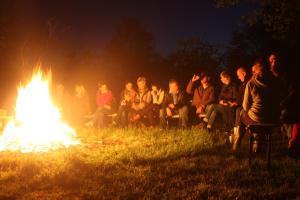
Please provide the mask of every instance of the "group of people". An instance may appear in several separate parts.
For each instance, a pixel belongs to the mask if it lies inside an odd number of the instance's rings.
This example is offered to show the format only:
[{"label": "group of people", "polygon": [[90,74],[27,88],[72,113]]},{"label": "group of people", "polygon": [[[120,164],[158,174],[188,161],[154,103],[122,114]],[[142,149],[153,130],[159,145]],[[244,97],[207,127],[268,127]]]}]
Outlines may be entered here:
[{"label": "group of people", "polygon": [[[153,127],[157,125],[162,129],[167,128],[171,121],[178,121],[178,127],[183,128],[188,128],[192,117],[196,116],[200,124],[199,126],[205,128],[209,131],[213,130],[217,125],[217,119],[222,120],[224,131],[228,134],[233,150],[237,150],[241,141],[242,137],[245,133],[245,126],[252,124],[281,124],[283,129],[290,139],[289,148],[293,148],[299,141],[299,116],[297,106],[298,92],[295,88],[288,80],[288,76],[277,63],[277,55],[271,54],[268,58],[256,60],[252,67],[252,73],[248,72],[245,67],[239,67],[236,71],[236,75],[240,83],[236,84],[231,74],[226,71],[220,72],[221,89],[218,95],[216,94],[217,88],[212,82],[210,76],[204,73],[197,75],[195,74],[186,86],[185,90],[180,87],[179,82],[173,79],[169,81],[169,86],[168,90],[164,90],[156,84],[152,84],[149,89],[147,85],[147,81],[145,77],[138,77],[136,82],[137,91],[132,82],[126,82],[125,87],[120,96],[120,101],[117,102],[112,92],[105,83],[99,83],[96,95],[97,110],[90,116],[90,120],[84,125],[102,127],[107,124],[106,118],[112,118],[114,115],[114,122],[116,126],[123,127],[139,124],[149,127]],[[78,98],[82,98],[81,94]]]}]

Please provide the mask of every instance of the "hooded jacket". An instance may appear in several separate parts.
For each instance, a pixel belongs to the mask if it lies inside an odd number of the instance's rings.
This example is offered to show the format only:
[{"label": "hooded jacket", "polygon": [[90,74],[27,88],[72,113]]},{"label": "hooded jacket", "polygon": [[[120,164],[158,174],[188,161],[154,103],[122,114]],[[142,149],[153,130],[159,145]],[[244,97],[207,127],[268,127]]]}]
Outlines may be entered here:
[{"label": "hooded jacket", "polygon": [[243,103],[243,108],[248,114],[250,118],[254,121],[258,123],[278,123],[280,114],[280,86],[278,80],[269,73],[266,73],[261,76],[256,76],[251,79],[246,85]]}]

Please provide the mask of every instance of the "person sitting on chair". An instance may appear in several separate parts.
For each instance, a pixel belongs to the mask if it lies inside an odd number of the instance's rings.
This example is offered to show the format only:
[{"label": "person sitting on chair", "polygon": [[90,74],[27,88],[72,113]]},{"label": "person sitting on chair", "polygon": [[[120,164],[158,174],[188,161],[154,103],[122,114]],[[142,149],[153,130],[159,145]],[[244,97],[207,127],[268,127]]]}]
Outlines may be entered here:
[{"label": "person sitting on chair", "polygon": [[148,121],[148,124],[150,127],[153,126],[153,119],[151,107],[152,99],[151,93],[147,86],[146,78],[144,77],[138,77],[137,81],[138,91],[134,102],[131,107],[131,112],[132,116],[131,118],[131,122],[136,123],[143,119],[145,118],[143,117],[147,117]]},{"label": "person sitting on chair", "polygon": [[[278,95],[278,89],[280,84],[278,80],[266,68],[266,64],[264,64],[262,60],[257,60],[252,67],[252,71],[253,75],[250,81],[246,85],[244,97],[242,106],[243,106],[240,117],[240,122],[237,131],[238,138],[235,142],[233,150],[237,150],[241,139],[241,136],[245,134],[246,126],[250,125],[261,124],[275,124],[279,123],[280,109],[280,95]],[[257,143],[253,147],[253,151],[257,151]],[[257,139],[258,138],[257,134],[253,136]]]},{"label": "person sitting on chair", "polygon": [[135,100],[137,93],[133,87],[133,83],[131,82],[127,82],[124,89],[121,93],[120,98],[120,103],[118,111],[117,120],[118,124],[122,127],[124,127],[128,125],[128,114]]},{"label": "person sitting on chair", "polygon": [[169,83],[169,93],[165,95],[165,97],[163,105],[163,110],[161,122],[161,127],[164,128],[166,127],[166,119],[167,117],[171,117],[178,114],[179,116],[179,127],[183,128],[187,128],[188,124],[188,109],[186,96],[184,92],[185,91],[180,90],[179,87],[178,82],[175,80],[170,80]]}]

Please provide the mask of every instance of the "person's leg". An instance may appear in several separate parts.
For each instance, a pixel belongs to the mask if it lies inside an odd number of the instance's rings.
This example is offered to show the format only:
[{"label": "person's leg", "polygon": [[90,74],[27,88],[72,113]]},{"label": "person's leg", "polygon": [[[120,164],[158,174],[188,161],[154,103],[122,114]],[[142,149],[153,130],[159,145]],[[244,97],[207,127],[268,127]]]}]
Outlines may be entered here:
[{"label": "person's leg", "polygon": [[159,110],[160,127],[161,128],[166,128],[166,109],[162,108]]},{"label": "person's leg", "polygon": [[242,109],[241,108],[240,115],[236,129],[235,136],[234,134],[234,139],[232,149],[233,151],[237,151],[240,147],[240,146],[242,139],[246,132],[246,125],[247,125],[249,120],[248,119],[246,111],[245,111]]},{"label": "person's leg", "polygon": [[217,116],[217,111],[214,109],[213,109],[208,120],[207,124],[207,128],[210,129],[211,129],[214,123]]},{"label": "person's leg", "polygon": [[206,117],[204,117],[203,121],[208,122],[214,110],[215,104],[210,104],[212,105],[208,105],[205,110],[206,114]]},{"label": "person's leg", "polygon": [[187,106],[183,106],[183,107],[179,109],[179,120],[180,122],[179,126],[183,128],[187,128],[188,124],[188,108]]}]

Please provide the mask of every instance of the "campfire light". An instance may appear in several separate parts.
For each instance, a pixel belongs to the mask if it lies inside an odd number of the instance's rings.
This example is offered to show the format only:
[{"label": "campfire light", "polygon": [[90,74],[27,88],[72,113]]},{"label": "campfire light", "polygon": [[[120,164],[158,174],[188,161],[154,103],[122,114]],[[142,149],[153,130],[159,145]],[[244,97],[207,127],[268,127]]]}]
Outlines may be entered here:
[{"label": "campfire light", "polygon": [[49,88],[49,83],[51,80],[51,71],[44,76],[41,70],[37,70],[37,72],[33,74],[32,79],[26,86],[20,86],[18,90],[18,96],[16,102],[16,108],[14,120],[10,121],[5,128],[2,135],[0,138],[0,151],[9,151],[32,152],[46,152],[64,147],[68,147],[72,145],[80,144],[78,138],[77,140],[75,131],[64,122],[62,121],[60,112],[51,99]]}]

